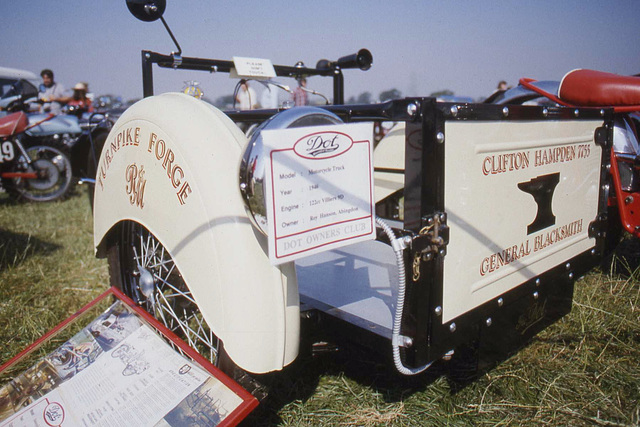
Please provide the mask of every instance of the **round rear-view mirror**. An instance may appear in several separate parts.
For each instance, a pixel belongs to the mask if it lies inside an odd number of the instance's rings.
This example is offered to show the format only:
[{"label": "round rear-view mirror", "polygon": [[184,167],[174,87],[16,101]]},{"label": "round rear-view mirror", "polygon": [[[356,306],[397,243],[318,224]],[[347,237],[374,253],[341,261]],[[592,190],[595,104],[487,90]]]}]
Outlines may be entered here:
[{"label": "round rear-view mirror", "polygon": [[166,0],[126,0],[127,6],[132,15],[142,21],[151,22],[161,18],[166,8]]}]

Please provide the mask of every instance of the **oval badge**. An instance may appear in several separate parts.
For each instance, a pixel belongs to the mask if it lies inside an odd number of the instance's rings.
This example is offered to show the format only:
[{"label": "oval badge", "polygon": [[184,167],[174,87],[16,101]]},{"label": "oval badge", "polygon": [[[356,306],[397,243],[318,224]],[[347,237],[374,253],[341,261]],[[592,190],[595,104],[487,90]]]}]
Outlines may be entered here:
[{"label": "oval badge", "polygon": [[328,131],[324,132],[318,132],[304,136],[294,143],[294,152],[299,156],[308,159],[324,159],[338,156],[349,150],[353,144],[352,138],[348,135],[340,132]]},{"label": "oval badge", "polygon": [[61,426],[64,421],[65,417],[65,413],[64,409],[61,404],[56,402],[52,402],[46,406],[43,414],[44,420],[48,426],[54,427]]}]

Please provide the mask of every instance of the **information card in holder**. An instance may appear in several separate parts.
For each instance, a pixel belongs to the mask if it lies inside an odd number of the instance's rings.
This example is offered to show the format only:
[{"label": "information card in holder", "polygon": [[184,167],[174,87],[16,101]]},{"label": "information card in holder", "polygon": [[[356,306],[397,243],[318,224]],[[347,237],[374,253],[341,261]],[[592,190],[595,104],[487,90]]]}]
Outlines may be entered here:
[{"label": "information card in holder", "polygon": [[265,192],[267,208],[269,255],[271,263],[275,265],[327,250],[375,238],[373,167],[372,127],[370,123],[347,124],[262,131],[262,135],[268,158],[265,175]]},{"label": "information card in holder", "polygon": [[[73,330],[74,335],[53,351],[37,358],[34,364],[22,372],[12,375],[13,379],[0,388],[0,427],[35,426],[170,426],[174,427],[198,425],[217,426],[236,425],[259,404],[254,397],[225,375],[115,288],[111,289],[55,328],[14,358],[0,367],[2,373],[29,358],[41,347],[65,331]],[[96,317],[92,310],[103,307],[108,306]],[[109,295],[115,296],[115,302],[109,306]]]}]

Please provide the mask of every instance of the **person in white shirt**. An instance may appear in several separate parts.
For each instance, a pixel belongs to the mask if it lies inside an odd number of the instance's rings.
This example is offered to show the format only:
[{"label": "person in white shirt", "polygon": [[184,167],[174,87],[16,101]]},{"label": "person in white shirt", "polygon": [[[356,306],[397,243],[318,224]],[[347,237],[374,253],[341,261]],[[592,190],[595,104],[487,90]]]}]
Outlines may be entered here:
[{"label": "person in white shirt", "polygon": [[54,73],[49,69],[45,69],[41,71],[41,76],[43,80],[43,83],[40,87],[39,99],[42,104],[42,108],[43,112],[49,112],[55,114],[60,114],[62,105],[63,104],[67,103],[70,99],[66,92],[64,86],[54,81]]},{"label": "person in white shirt", "polygon": [[255,90],[249,86],[248,82],[244,78],[240,82],[240,87],[237,94],[236,98],[236,102],[238,109],[243,110],[249,110],[257,108],[258,99]]}]

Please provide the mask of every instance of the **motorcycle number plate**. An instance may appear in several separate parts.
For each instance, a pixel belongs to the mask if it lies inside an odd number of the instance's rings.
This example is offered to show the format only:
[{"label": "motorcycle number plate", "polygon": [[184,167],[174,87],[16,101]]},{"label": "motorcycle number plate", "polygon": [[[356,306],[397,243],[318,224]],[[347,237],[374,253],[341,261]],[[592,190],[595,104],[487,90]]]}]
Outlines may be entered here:
[{"label": "motorcycle number plate", "polygon": [[0,153],[0,163],[12,161],[15,157],[15,152],[13,144],[9,141],[6,141],[2,143]]}]

